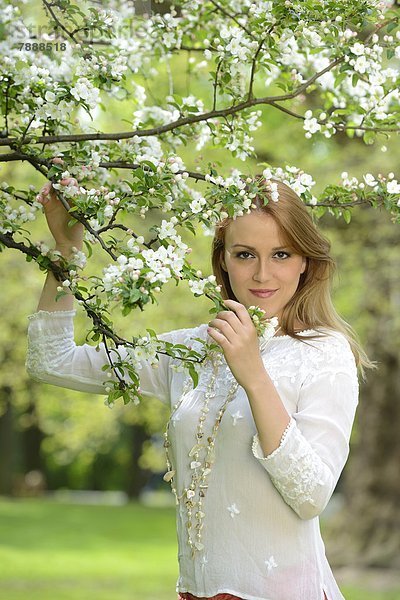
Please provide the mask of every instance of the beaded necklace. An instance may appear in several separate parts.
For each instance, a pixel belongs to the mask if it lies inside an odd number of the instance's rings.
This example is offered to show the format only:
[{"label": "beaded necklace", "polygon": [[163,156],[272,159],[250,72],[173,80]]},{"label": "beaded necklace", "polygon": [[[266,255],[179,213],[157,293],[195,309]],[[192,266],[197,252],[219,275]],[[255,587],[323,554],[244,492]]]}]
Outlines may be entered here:
[{"label": "beaded necklace", "polygon": [[219,355],[212,355],[207,359],[211,361],[213,369],[211,377],[206,389],[195,436],[195,444],[189,452],[190,468],[192,472],[190,484],[179,496],[174,483],[174,477],[176,473],[173,467],[169,453],[170,442],[169,437],[169,431],[171,420],[180,407],[186,394],[192,385],[188,381],[185,386],[180,401],[174,406],[164,434],[164,443],[167,467],[167,472],[164,476],[164,480],[171,483],[171,488],[176,500],[177,505],[182,502],[185,506],[187,519],[186,523],[188,543],[193,555],[198,551],[203,550],[202,536],[203,522],[205,515],[202,507],[208,486],[208,479],[215,460],[215,441],[222,418],[228,405],[233,399],[239,386],[236,380],[231,384],[224,402],[218,411],[216,419],[210,436],[205,441],[204,426],[209,408],[209,404],[216,394],[215,388],[219,367],[223,362]]},{"label": "beaded necklace", "polygon": [[[197,551],[201,551],[205,548],[202,539],[202,532],[204,524],[205,513],[203,509],[204,500],[208,487],[208,481],[215,459],[215,442],[222,418],[229,404],[234,398],[239,386],[236,380],[232,382],[228,390],[225,400],[217,412],[217,416],[209,436],[205,440],[204,426],[209,410],[209,404],[216,395],[215,385],[217,380],[219,368],[223,363],[221,354],[217,352],[211,352],[205,361],[211,361],[212,373],[205,392],[195,435],[195,443],[189,452],[191,479],[189,486],[185,487],[179,495],[175,485],[176,471],[173,466],[169,451],[171,444],[169,437],[170,426],[174,416],[179,409],[186,395],[192,386],[190,378],[185,382],[180,400],[174,405],[164,433],[164,445],[166,458],[167,470],[164,476],[164,480],[170,483],[177,505],[182,504],[186,509],[186,518],[187,540],[193,557]],[[260,353],[264,350],[270,338],[276,333],[272,326],[260,340]]]}]

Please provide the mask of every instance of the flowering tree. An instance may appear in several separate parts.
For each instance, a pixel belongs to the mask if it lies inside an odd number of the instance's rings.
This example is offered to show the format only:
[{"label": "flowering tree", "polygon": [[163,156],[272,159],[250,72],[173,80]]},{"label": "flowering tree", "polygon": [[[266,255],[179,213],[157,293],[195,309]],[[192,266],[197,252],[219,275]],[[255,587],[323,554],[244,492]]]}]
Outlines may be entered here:
[{"label": "flowering tree", "polygon": [[[91,340],[104,342],[111,362],[104,369],[115,376],[108,380],[109,404],[122,396],[125,403],[140,398],[140,382],[134,365],[144,356],[155,363],[160,352],[179,358],[196,383],[196,364],[205,357],[197,352],[160,341],[152,331],[129,340],[115,330],[109,312],[118,305],[125,315],[156,300],[164,284],[171,280],[188,285],[195,296],[208,295],[216,311],[222,302],[213,276],[205,277],[187,260],[190,249],[181,237],[184,230],[209,232],[223,216],[240,216],[250,209],[259,184],[245,169],[226,173],[204,160],[192,171],[178,154],[184,144],[199,152],[216,145],[244,161],[255,155],[252,134],[261,124],[261,106],[266,105],[302,122],[306,138],[321,136],[328,139],[340,132],[368,143],[400,131],[399,105],[400,11],[392,3],[373,0],[339,1],[178,0],[166,13],[144,11],[128,0],[107,0],[99,10],[97,2],[83,1],[79,7],[68,0],[42,1],[48,23],[44,31],[38,25],[35,39],[23,21],[23,4],[0,1],[1,105],[3,124],[0,140],[0,162],[26,161],[53,184],[72,222],[81,221],[86,231],[86,254],[78,250],[69,260],[34,240],[28,226],[38,216],[37,190],[29,186],[19,190],[3,180],[0,191],[0,247],[18,250],[45,270],[50,269],[60,282],[59,295],[71,291],[92,320]],[[272,178],[287,182],[299,195],[317,219],[329,212],[350,222],[353,206],[362,205],[388,210],[395,222],[400,222],[400,183],[393,172],[384,176],[367,173],[359,180],[344,172],[318,196],[313,195],[314,180],[298,166],[277,168],[264,164],[260,167],[271,188],[271,201],[280,201]],[[108,103],[128,100],[134,107],[125,131],[103,132],[95,125],[100,110],[107,111]],[[190,80],[203,82],[201,95],[178,96],[174,91],[174,79],[184,63]],[[96,246],[108,259],[102,278],[81,270]],[[162,213],[160,224],[148,226],[148,235],[140,236],[130,223]],[[168,74],[170,93],[165,97],[154,96],[160,73]],[[111,359],[110,347],[128,349],[129,361]],[[70,177],[72,181],[67,187],[59,182]]]}]

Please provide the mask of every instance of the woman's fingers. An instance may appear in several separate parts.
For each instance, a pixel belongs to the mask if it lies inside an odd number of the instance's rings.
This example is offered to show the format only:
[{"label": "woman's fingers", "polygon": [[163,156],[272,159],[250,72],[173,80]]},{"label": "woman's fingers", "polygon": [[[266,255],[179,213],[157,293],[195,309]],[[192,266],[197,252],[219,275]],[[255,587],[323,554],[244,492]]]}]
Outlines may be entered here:
[{"label": "woman's fingers", "polygon": [[229,299],[225,300],[224,299],[224,303],[227,308],[234,312],[234,313],[243,325],[248,324],[251,320],[247,310],[244,305],[236,301]]},{"label": "woman's fingers", "polygon": [[42,194],[44,195],[48,195],[50,193],[51,189],[51,183],[49,182],[47,182],[43,187],[41,191]]},{"label": "woman's fingers", "polygon": [[36,200],[39,202],[43,205],[47,203],[50,199],[49,196],[51,188],[51,182],[47,182],[41,189],[39,193],[36,197]]},{"label": "woman's fingers", "polygon": [[239,333],[241,327],[241,323],[236,314],[232,311],[221,311],[216,315],[216,319],[222,320],[227,322],[233,330],[234,332]]},{"label": "woman's fingers", "polygon": [[[47,182],[41,189],[39,193],[36,197],[36,200],[43,205],[47,204],[51,198],[52,194],[56,199],[56,193],[51,183],[52,182]],[[60,184],[65,186],[72,185],[76,186],[79,184],[75,178],[66,178],[61,180],[60,179]]]},{"label": "woman's fingers", "polygon": [[215,341],[223,348],[228,347],[230,344],[229,340],[218,330],[214,328],[209,326],[207,329],[208,335]]},{"label": "woman's fingers", "polygon": [[78,183],[76,179],[74,178],[66,178],[60,180],[60,184],[65,185],[70,185],[70,184],[74,186],[78,186]]},{"label": "woman's fingers", "polygon": [[209,326],[208,331],[211,327],[212,330],[223,336],[228,342],[232,342],[233,338],[236,333],[232,327],[230,323],[223,319],[217,317],[209,322]]}]

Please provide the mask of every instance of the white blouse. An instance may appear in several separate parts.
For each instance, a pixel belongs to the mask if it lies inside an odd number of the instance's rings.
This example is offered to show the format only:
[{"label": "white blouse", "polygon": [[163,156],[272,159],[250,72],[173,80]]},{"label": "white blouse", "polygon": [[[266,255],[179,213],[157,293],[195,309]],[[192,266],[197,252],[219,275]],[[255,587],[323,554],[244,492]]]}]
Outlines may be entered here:
[{"label": "white blouse", "polygon": [[[324,592],[329,600],[344,600],[327,561],[319,526],[319,516],[329,501],[348,456],[350,435],[358,400],[358,385],[356,365],[348,342],[341,333],[325,330],[325,336],[304,342],[285,336],[271,338],[262,352],[264,364],[291,418],[290,424],[278,448],[268,456],[263,455],[245,389],[240,387],[223,416],[215,443],[215,458],[204,503],[203,549],[192,556],[187,539],[185,507],[180,503],[177,508],[178,554],[180,572],[176,591],[189,592],[199,597],[208,597],[221,593],[230,593],[246,600],[323,600]],[[75,346],[73,321],[74,311],[48,313],[41,311],[30,317],[27,368],[32,377],[43,382],[81,391],[104,394],[104,372],[101,367],[108,363],[104,347],[98,351],[90,345]],[[172,408],[178,403],[185,387],[185,395],[172,420],[170,428],[171,454],[176,471],[175,484],[178,494],[191,482],[191,459],[188,454],[196,441],[196,429],[212,369],[210,364],[201,367],[198,387],[189,389],[187,373],[169,368],[178,362],[165,355],[160,355],[157,369],[143,361],[139,370],[142,395],[155,396]],[[223,359],[204,430],[212,426],[234,377]],[[201,351],[201,344],[193,338],[207,339],[206,324],[194,328],[174,331],[158,337],[171,342],[188,345]],[[302,335],[309,337],[317,332],[308,329]]]}]

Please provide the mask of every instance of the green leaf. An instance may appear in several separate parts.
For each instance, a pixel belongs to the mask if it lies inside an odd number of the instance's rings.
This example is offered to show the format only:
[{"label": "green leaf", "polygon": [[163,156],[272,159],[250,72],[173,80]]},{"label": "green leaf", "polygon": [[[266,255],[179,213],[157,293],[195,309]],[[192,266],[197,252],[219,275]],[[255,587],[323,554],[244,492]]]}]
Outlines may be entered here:
[{"label": "green leaf", "polygon": [[341,73],[335,78],[335,82],[334,87],[339,87],[340,84],[346,79],[348,75],[347,71],[345,71]]},{"label": "green leaf", "polygon": [[130,290],[129,298],[129,302],[131,303],[135,303],[141,296],[141,292],[138,289],[134,288]]},{"label": "green leaf", "polygon": [[394,21],[390,23],[389,23],[387,27],[387,33],[389,33],[391,32],[398,27],[399,24],[398,21]]},{"label": "green leaf", "polygon": [[376,133],[373,131],[366,131],[363,136],[363,140],[365,144],[370,145],[374,144],[374,143],[376,139]]},{"label": "green leaf", "polygon": [[130,393],[127,391],[123,393],[123,399],[124,405],[127,405],[131,400]]},{"label": "green leaf", "polygon": [[145,160],[140,163],[143,164],[149,167],[149,168],[152,172],[156,172],[157,171],[157,167],[151,161]]},{"label": "green leaf", "polygon": [[88,254],[88,258],[90,258],[91,257],[93,253],[92,244],[91,244],[86,240],[84,240],[84,243]]},{"label": "green leaf", "polygon": [[313,216],[318,220],[324,216],[327,210],[327,208],[325,207],[320,207],[316,206],[312,211]]},{"label": "green leaf", "polygon": [[190,364],[189,369],[189,374],[193,382],[193,386],[196,387],[197,387],[198,383],[198,378],[199,380],[198,374],[193,364]]},{"label": "green leaf", "polygon": [[67,295],[65,291],[62,291],[57,293],[55,298],[56,302],[63,297]]},{"label": "green leaf", "polygon": [[350,223],[352,216],[351,210],[347,209],[343,209],[342,214],[343,217],[345,222],[348,224]]},{"label": "green leaf", "polygon": [[183,224],[186,229],[187,229],[194,235],[196,235],[196,231],[194,225],[189,221],[187,221]]}]

